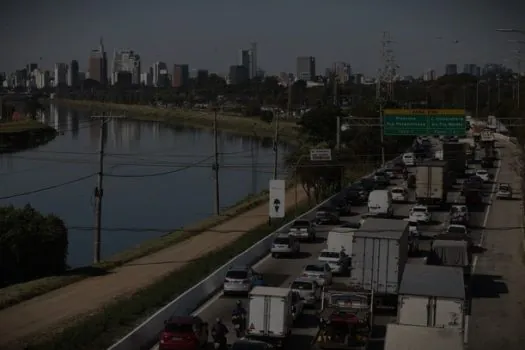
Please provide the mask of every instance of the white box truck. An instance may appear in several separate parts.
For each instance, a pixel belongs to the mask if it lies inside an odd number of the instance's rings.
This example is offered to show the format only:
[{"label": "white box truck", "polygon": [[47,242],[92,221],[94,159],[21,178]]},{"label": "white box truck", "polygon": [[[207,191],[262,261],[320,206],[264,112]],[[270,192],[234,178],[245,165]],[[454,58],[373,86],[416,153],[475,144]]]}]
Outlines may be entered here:
[{"label": "white box truck", "polygon": [[436,266],[407,264],[403,276],[399,291],[397,323],[405,325],[458,329],[463,332],[465,325],[465,310],[466,306],[465,285],[462,268],[456,267]]},{"label": "white box truck", "polygon": [[346,255],[351,256],[352,254],[353,236],[354,232],[358,230],[362,226],[358,223],[347,223],[337,227],[333,228],[328,234],[327,239],[327,250],[333,252],[337,252],[344,251]]},{"label": "white box truck", "polygon": [[354,232],[354,238],[352,256],[352,267],[350,279],[350,286],[374,292],[374,296],[381,302],[386,298],[386,302],[396,304],[399,284],[408,256],[409,245],[408,240],[408,222],[403,220],[368,218],[363,224],[360,229]]},{"label": "white box truck", "polygon": [[447,161],[428,161],[417,166],[416,171],[416,188],[415,193],[417,202],[424,204],[444,204],[447,200]]},{"label": "white box truck", "polygon": [[249,338],[263,340],[279,347],[283,347],[290,336],[293,323],[292,304],[292,291],[288,288],[279,288],[275,287],[255,286],[249,294],[249,299],[248,318],[246,336]]}]

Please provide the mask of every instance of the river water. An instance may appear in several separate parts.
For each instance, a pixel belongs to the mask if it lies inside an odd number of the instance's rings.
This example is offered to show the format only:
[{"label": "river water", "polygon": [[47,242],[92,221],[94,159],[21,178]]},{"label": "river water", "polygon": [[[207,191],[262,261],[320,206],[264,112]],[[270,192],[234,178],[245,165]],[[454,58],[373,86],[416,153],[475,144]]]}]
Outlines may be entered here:
[{"label": "river water", "polygon": [[[214,180],[212,168],[214,149],[213,131],[185,126],[168,126],[155,122],[147,122],[122,119],[110,119],[105,126],[104,189],[102,227],[102,257],[106,258],[149,239],[161,236],[170,231],[196,222],[212,215],[214,210]],[[35,149],[17,153],[0,155],[0,205],[22,206],[28,203],[43,213],[54,213],[64,220],[69,229],[69,265],[75,267],[91,264],[93,257],[94,194],[99,166],[100,121],[83,112],[71,109],[51,106],[49,113],[42,113],[39,118],[59,130],[59,136],[48,144]],[[258,193],[268,188],[268,182],[272,177],[274,156],[271,139],[260,139],[219,131],[220,201],[221,208],[233,205],[248,195]],[[287,154],[289,146],[281,145],[279,155]]]}]

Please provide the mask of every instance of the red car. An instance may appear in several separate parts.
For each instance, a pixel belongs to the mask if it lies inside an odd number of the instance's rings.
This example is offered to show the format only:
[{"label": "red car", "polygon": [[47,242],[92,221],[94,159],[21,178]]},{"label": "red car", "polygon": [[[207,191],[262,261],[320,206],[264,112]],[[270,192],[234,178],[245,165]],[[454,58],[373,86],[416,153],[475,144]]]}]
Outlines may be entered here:
[{"label": "red car", "polygon": [[208,341],[208,324],[198,317],[192,316],[174,316],[165,321],[164,329],[161,333],[159,345],[159,350],[195,350],[204,348]]}]

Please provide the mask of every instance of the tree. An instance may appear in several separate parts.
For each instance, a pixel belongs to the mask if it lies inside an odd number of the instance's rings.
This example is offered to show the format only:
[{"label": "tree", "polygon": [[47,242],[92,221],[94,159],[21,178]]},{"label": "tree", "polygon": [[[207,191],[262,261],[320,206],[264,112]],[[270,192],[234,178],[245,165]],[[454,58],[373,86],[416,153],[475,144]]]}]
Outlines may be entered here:
[{"label": "tree", "polygon": [[19,209],[12,206],[0,208],[0,273],[1,279],[0,286],[11,284],[62,273],[67,269],[68,233],[63,221],[54,215],[43,215],[34,209],[29,204]]},{"label": "tree", "polygon": [[343,113],[340,108],[333,106],[325,106],[327,107],[313,108],[304,114],[298,124],[301,128],[301,133],[307,137],[309,141],[313,143],[325,142],[334,147],[337,133],[337,117],[342,115]]}]

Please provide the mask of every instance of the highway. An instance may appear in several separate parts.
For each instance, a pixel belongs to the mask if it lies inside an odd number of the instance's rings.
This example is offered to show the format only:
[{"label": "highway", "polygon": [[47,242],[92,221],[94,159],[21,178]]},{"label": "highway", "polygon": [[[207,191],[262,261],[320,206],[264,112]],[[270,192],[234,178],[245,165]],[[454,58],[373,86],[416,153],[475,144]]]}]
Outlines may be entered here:
[{"label": "highway", "polygon": [[[294,279],[298,277],[306,264],[316,261],[320,252],[325,246],[325,241],[327,234],[333,226],[317,226],[318,232],[318,242],[313,244],[301,243],[302,258],[276,259],[268,256],[253,266],[254,270],[262,274],[266,283],[271,286],[288,287]],[[228,328],[232,330],[231,319],[231,313],[235,306],[235,302],[240,299],[233,297],[225,297],[219,293],[194,313],[212,325],[216,318],[221,318]],[[294,329],[290,344],[297,349],[308,349],[317,331],[315,314],[315,310],[307,310]],[[475,244],[479,244],[482,236],[482,228],[486,222],[488,211],[490,207],[491,195],[494,191],[493,184],[486,184],[483,189],[489,194],[484,198],[485,205],[481,206],[478,210],[471,213],[472,236]],[[433,220],[430,225],[421,226],[420,231],[422,235],[429,238],[444,229],[448,218],[448,207],[440,211],[432,211]],[[396,315],[375,315],[374,338],[370,349],[383,349],[385,324],[394,322]],[[352,216],[343,217],[341,221],[354,222],[359,221],[367,211],[366,205],[352,208]],[[408,217],[409,209],[413,204],[394,204],[394,218],[401,219]],[[459,196],[459,192],[449,192],[448,202],[452,204]],[[430,246],[430,239],[422,239],[420,249],[428,250]],[[424,263],[423,258],[410,258],[409,263]],[[231,331],[228,338],[230,344],[235,341],[235,333]],[[336,277],[333,282],[343,282],[345,277]],[[240,298],[243,302],[244,306],[248,307],[247,298]],[[497,169],[489,169],[490,173],[496,176]],[[393,185],[400,184],[400,180],[392,180]],[[152,348],[158,350],[158,344]],[[313,212],[309,218],[313,218]]]}]

